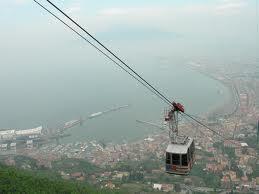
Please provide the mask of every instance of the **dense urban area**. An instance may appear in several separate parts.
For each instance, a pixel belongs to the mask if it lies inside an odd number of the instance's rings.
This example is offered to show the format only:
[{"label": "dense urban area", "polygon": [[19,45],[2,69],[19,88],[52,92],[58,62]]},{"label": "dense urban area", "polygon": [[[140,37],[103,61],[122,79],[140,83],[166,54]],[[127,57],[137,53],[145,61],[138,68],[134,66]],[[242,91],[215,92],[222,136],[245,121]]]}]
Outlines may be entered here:
[{"label": "dense urban area", "polygon": [[[62,144],[58,140],[64,133],[60,129],[57,137],[52,134],[52,140],[44,133],[44,141],[35,141],[43,132],[42,126],[31,130],[38,133],[25,138],[25,142],[21,145],[20,141],[4,141],[5,136],[9,136],[7,131],[0,131],[1,139],[1,160],[4,165],[13,166],[26,170],[50,174],[52,173],[65,180],[73,181],[91,185],[99,189],[135,193],[231,193],[254,193],[259,192],[259,162],[258,158],[259,148],[258,142],[259,94],[259,67],[255,65],[259,61],[251,61],[244,63],[237,60],[233,64],[206,66],[206,60],[197,62],[189,62],[188,67],[205,75],[217,80],[226,86],[232,95],[224,106],[216,107],[198,118],[225,137],[224,139],[201,126],[195,123],[182,120],[179,127],[184,134],[195,138],[195,164],[190,174],[186,176],[174,175],[165,173],[165,150],[168,143],[168,130],[159,130],[143,139],[134,142],[119,144],[102,142],[97,140]],[[22,131],[8,131],[12,134],[22,135]],[[80,119],[73,122],[80,125]],[[67,127],[72,122],[67,124],[63,129]],[[45,143],[47,136],[49,141]],[[222,90],[218,90],[219,95]]]}]

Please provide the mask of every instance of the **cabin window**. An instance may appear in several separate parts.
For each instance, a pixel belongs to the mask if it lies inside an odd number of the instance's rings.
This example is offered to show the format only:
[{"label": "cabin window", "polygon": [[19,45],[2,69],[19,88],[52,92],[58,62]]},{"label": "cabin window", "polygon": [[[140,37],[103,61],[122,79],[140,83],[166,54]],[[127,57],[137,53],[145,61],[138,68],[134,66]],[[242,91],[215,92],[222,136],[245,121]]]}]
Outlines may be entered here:
[{"label": "cabin window", "polygon": [[194,142],[192,142],[191,147],[191,157],[193,157],[194,151],[195,147],[194,149]]},{"label": "cabin window", "polygon": [[180,155],[178,154],[172,154],[172,161],[173,165],[180,165]]},{"label": "cabin window", "polygon": [[188,166],[187,155],[188,154],[183,154],[182,157],[182,166]]},{"label": "cabin window", "polygon": [[188,152],[187,157],[187,158],[188,163],[191,159],[191,152],[189,147],[188,149],[188,150],[187,154]]},{"label": "cabin window", "polygon": [[195,146],[194,142],[192,143],[193,147],[193,155],[195,151]]},{"label": "cabin window", "polygon": [[170,153],[166,153],[166,164],[171,164],[171,154]]}]

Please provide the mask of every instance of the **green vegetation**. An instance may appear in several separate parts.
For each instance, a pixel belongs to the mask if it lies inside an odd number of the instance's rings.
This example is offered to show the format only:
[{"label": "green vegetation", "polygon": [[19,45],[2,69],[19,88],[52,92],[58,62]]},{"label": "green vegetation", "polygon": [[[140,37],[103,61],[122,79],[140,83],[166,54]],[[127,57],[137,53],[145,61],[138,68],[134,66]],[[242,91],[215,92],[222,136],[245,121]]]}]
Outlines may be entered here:
[{"label": "green vegetation", "polygon": [[256,167],[255,167],[253,172],[251,176],[252,177],[259,177],[259,164],[256,164]]},{"label": "green vegetation", "polygon": [[203,154],[204,156],[209,157],[213,157],[215,155],[213,153],[204,151]]},{"label": "green vegetation", "polygon": [[121,189],[123,189],[123,191],[126,191],[126,194],[152,194],[150,193],[155,194],[175,194],[175,192],[171,191],[172,192],[167,192],[156,190],[152,188],[152,184],[146,185],[148,184],[136,183],[126,183],[121,185]]},{"label": "green vegetation", "polygon": [[149,158],[142,161],[122,161],[116,164],[114,168],[111,170],[124,171],[129,171],[127,172],[134,171],[145,171],[149,173],[153,172],[151,171],[153,170],[161,168],[162,165],[165,165],[162,162],[152,158]]},{"label": "green vegetation", "polygon": [[239,168],[238,167],[236,163],[231,163],[231,170],[235,171],[237,175],[237,177],[242,177],[244,175],[243,171]]},{"label": "green vegetation", "polygon": [[219,150],[223,150],[223,146],[224,147],[222,142],[215,142],[213,145],[213,147],[217,148]]},{"label": "green vegetation", "polygon": [[130,181],[143,181],[144,177],[144,176],[143,172],[137,171],[132,171],[131,173],[130,171],[129,180]]},{"label": "green vegetation", "polygon": [[224,153],[228,155],[228,156],[231,160],[235,160],[236,159],[235,150],[234,148],[229,148],[225,147],[223,151],[224,151]]},{"label": "green vegetation", "polygon": [[161,162],[156,159],[148,158],[150,159],[147,159],[143,161],[141,161],[139,165],[141,166],[143,170],[150,173],[151,171],[152,173],[152,170],[158,169],[163,165],[165,164]]},{"label": "green vegetation", "polygon": [[18,155],[14,157],[15,163],[15,165],[19,168],[25,169],[29,169],[33,170],[37,169],[37,162],[36,160],[26,156]]},{"label": "green vegetation", "polygon": [[220,186],[220,176],[212,174],[213,173],[206,172],[202,169],[206,168],[202,165],[196,164],[193,168],[190,174],[190,176],[197,176],[202,178],[204,182],[207,187],[215,188],[219,188]]},{"label": "green vegetation", "polygon": [[255,148],[258,152],[259,150],[259,144],[257,144],[257,136],[253,136],[251,137],[247,137],[245,140],[245,141],[249,146],[250,147]]},{"label": "green vegetation", "polygon": [[225,155],[226,153],[231,160],[235,160],[236,159],[235,150],[236,149],[232,148],[224,147],[223,143],[221,142],[217,142],[213,144],[213,147],[217,148],[218,150],[222,150]]},{"label": "green vegetation", "polygon": [[115,169],[123,171],[124,170],[130,171],[131,170],[137,170],[141,169],[148,170],[148,171],[153,170],[159,168],[158,162],[156,161],[150,160],[146,160],[144,161],[128,161],[118,162],[120,163],[116,164]]},{"label": "green vegetation", "polygon": [[114,167],[113,170],[124,171],[131,171],[138,170],[139,168],[139,162],[135,161],[120,161],[122,162],[118,162]]},{"label": "green vegetation", "polygon": [[64,171],[67,173],[82,172],[88,174],[90,174],[102,171],[102,169],[84,160],[78,159],[70,159],[66,158],[68,159],[63,159],[58,161],[52,162],[52,168],[57,171]]},{"label": "green vegetation", "polygon": [[18,193],[35,194],[53,194],[57,193],[68,194],[77,194],[86,193],[97,194],[122,193],[121,191],[116,192],[108,191],[109,190],[100,191],[91,187],[88,185],[83,184],[70,181],[66,181],[61,179],[61,178],[53,180],[43,176],[34,174],[35,173],[22,170],[18,170],[14,168],[3,166],[5,165],[0,165],[0,193],[15,193],[20,194]]}]

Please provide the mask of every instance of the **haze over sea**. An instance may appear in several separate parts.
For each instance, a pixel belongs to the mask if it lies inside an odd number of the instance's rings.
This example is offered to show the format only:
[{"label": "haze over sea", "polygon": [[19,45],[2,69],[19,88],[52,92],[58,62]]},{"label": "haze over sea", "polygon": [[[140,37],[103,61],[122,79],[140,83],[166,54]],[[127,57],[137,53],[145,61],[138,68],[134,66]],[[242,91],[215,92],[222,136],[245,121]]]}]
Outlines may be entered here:
[{"label": "haze over sea", "polygon": [[[0,89],[1,93],[0,108],[0,128],[31,128],[41,125],[54,128],[64,122],[86,116],[96,112],[127,104],[131,105],[129,108],[107,114],[95,119],[87,121],[84,126],[71,129],[72,136],[65,140],[70,141],[81,141],[89,139],[103,139],[107,141],[121,141],[125,139],[132,140],[146,136],[153,131],[147,126],[141,126],[136,123],[136,119],[151,121],[157,123],[161,123],[164,109],[166,105],[122,71],[115,66],[69,30],[30,0],[11,0],[9,1],[0,1],[1,13],[0,22],[2,27],[0,34]],[[167,97],[183,103],[187,112],[196,115],[205,113],[215,107],[225,103],[230,97],[229,91],[220,83],[186,67],[189,61],[207,61],[205,65],[221,64],[226,65],[240,59],[258,56],[258,48],[255,11],[255,1],[250,0],[180,1],[123,1],[111,0],[106,2],[77,0],[79,1],[59,1],[55,2],[101,41],[120,56],[147,80],[164,93]]]},{"label": "haze over sea", "polygon": [[[50,69],[46,67],[36,72],[38,73],[28,71],[28,69],[21,68],[12,73],[19,72],[19,75],[14,75],[14,79],[8,79],[8,87],[2,88],[2,95],[0,115],[1,128],[30,128],[42,125],[45,127],[57,127],[60,123],[81,117],[86,117],[95,112],[102,111],[122,105],[129,104],[130,107],[116,112],[112,112],[91,120],[86,121],[82,127],[78,127],[68,130],[73,135],[65,140],[68,141],[82,141],[92,139],[103,139],[107,141],[113,141],[132,140],[143,137],[154,131],[154,128],[137,124],[136,119],[151,121],[162,125],[163,110],[168,106],[155,96],[149,91],[130,77],[125,73],[115,68],[113,64],[105,64],[89,66],[72,64],[68,69],[63,69],[61,64],[52,65]],[[228,90],[220,83],[186,67],[167,62],[162,62],[158,60],[145,64],[140,64],[138,70],[145,77],[170,98],[183,103],[188,112],[196,115],[207,111],[211,108],[224,103],[229,96]],[[1,83],[6,83],[6,79],[1,76]],[[224,93],[218,93],[219,89]],[[30,67],[35,70],[35,66]]]}]

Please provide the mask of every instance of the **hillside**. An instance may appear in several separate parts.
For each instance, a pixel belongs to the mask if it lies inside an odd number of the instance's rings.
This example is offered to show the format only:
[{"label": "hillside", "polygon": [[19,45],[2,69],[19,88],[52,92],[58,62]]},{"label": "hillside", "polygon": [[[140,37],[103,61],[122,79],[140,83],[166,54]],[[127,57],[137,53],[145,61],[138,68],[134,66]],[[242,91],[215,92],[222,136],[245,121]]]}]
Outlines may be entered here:
[{"label": "hillside", "polygon": [[53,194],[57,193],[68,194],[72,193],[74,194],[78,193],[105,194],[114,194],[120,192],[106,191],[100,191],[95,189],[88,185],[78,183],[70,181],[66,181],[59,178],[51,179],[45,176],[35,174],[35,173],[23,170],[19,170],[12,167],[8,167],[0,164],[0,193],[24,193],[31,194],[29,193],[38,194]]}]

